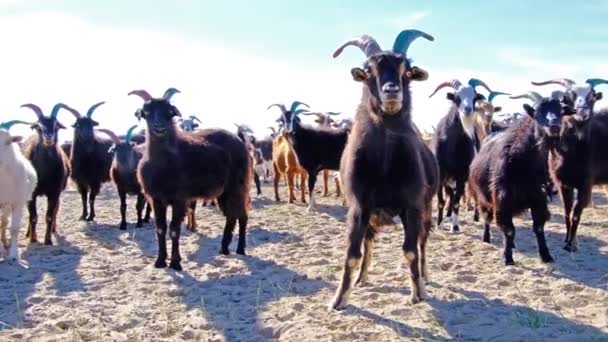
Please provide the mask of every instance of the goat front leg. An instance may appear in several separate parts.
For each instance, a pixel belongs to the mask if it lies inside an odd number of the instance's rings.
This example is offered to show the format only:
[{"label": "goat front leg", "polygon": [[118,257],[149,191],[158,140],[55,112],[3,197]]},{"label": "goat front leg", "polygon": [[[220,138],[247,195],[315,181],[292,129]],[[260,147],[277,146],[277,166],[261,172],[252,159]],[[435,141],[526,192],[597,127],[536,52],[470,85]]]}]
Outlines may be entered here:
[{"label": "goat front leg", "polygon": [[[574,189],[572,188],[566,187],[562,185],[559,190],[560,197],[564,206],[564,216],[566,228],[566,236],[564,242],[567,247],[570,240],[571,230],[571,217],[572,209],[574,198]],[[566,249],[566,247],[563,248]]]},{"label": "goat front leg", "polygon": [[274,175],[273,180],[273,184],[275,195],[275,201],[280,201],[279,192],[278,190],[281,176],[281,174],[278,169],[276,165],[273,162]]},{"label": "goat front leg", "polygon": [[300,188],[301,198],[301,202],[305,204],[306,202],[306,186],[307,178],[306,173],[302,172],[300,174]]},{"label": "goat front leg", "polygon": [[166,237],[167,225],[166,218],[167,208],[167,204],[157,199],[153,199],[153,207],[156,226],[156,231],[158,246],[158,257],[155,263],[155,268],[163,268],[167,267],[166,258],[167,260]]},{"label": "goat front leg", "polygon": [[32,198],[28,203],[28,209],[29,217],[28,230],[26,236],[30,238],[30,243],[38,243],[37,239],[36,228],[38,217],[37,212],[36,197],[34,194]]},{"label": "goat front leg", "polygon": [[323,197],[325,197],[329,196],[329,188],[328,184],[329,180],[329,170],[326,169],[322,171],[323,179]]},{"label": "goat front leg", "polygon": [[512,217],[511,213],[506,213],[502,210],[499,209],[495,212],[497,224],[503,233],[504,237],[504,246],[503,255],[505,266],[514,265],[515,263],[513,259],[512,250],[514,246],[515,232],[515,228]]},{"label": "goat front leg", "polygon": [[414,208],[408,208],[400,215],[403,223],[404,221],[404,231],[405,235],[404,242],[402,247],[405,260],[408,265],[409,263],[411,285],[412,287],[410,301],[413,305],[426,298],[425,285],[420,274],[419,264],[420,265],[418,249],[418,240],[420,232],[424,229],[422,223],[422,213],[420,209]]},{"label": "goat front leg", "polygon": [[443,218],[445,203],[443,189],[443,185],[445,181],[443,178],[441,178],[440,185],[438,188],[437,195],[438,214],[437,215],[437,226],[441,225]]},{"label": "goat front leg", "polygon": [[569,239],[566,243],[564,249],[570,252],[574,252],[578,251],[577,231],[582,213],[585,207],[588,206],[591,200],[592,192],[591,190],[592,188],[591,184],[586,184],[577,189],[577,195],[572,212],[571,221],[571,226],[570,230]]},{"label": "goat front leg", "polygon": [[348,303],[348,299],[351,291],[351,281],[352,273],[356,271],[360,265],[362,256],[361,251],[361,244],[366,233],[366,229],[369,224],[370,214],[368,209],[362,209],[357,206],[352,205],[347,214],[347,226],[349,230],[346,253],[343,272],[340,284],[333,299],[330,303],[330,308],[338,310],[345,308]]},{"label": "goat front leg", "polygon": [[245,214],[238,218],[239,230],[239,238],[236,253],[241,255],[245,255],[246,241],[246,230],[248,221],[248,217],[247,214]]},{"label": "goat front leg", "polygon": [[[8,252],[8,259],[14,262],[19,262],[18,240],[19,232],[21,227],[21,223],[23,214],[23,208],[20,204],[12,208],[11,217],[11,227],[10,248]],[[7,213],[3,213],[3,220],[4,218]],[[3,231],[5,230],[5,226],[3,224]]]},{"label": "goat front leg", "polygon": [[45,234],[45,245],[52,245],[52,233],[55,226],[55,223],[58,210],[59,202],[59,198],[60,194],[55,194],[48,197],[47,205],[46,222],[47,228]]},{"label": "goat front leg", "polygon": [[464,192],[465,182],[463,181],[456,181],[456,188],[452,195],[450,202],[450,206],[453,212],[451,218],[452,223],[452,227],[451,231],[454,233],[460,231],[459,224],[459,210],[461,197]]},{"label": "goat front leg", "polygon": [[543,192],[539,192],[539,195],[535,202],[531,208],[531,212],[533,221],[533,230],[536,236],[539,255],[543,263],[550,263],[554,261],[552,257],[549,252],[546,242],[544,231],[544,226],[546,222],[550,217],[550,215],[546,201],[546,197]]},{"label": "goat front leg", "polygon": [[89,196],[89,202],[90,208],[89,215],[86,220],[86,221],[90,222],[94,221],[95,217],[96,217],[95,210],[95,200],[100,191],[100,185],[96,185],[91,187],[91,190]]},{"label": "goat front leg", "polygon": [[[181,230],[181,225],[183,221],[186,211],[186,201],[175,201],[172,206],[172,219],[170,225],[170,236],[172,244],[172,250],[171,259],[169,267],[177,271],[182,271],[181,260],[181,256],[179,250],[179,241]],[[196,205],[196,202],[193,203]]]},{"label": "goat front leg", "polygon": [[308,212],[316,211],[316,207],[315,194],[314,190],[317,176],[317,172],[313,170],[309,171],[307,169],[308,173],[308,183],[309,201],[309,205],[307,209]]},{"label": "goat front leg", "polygon": [[88,195],[87,197],[88,190],[86,186],[82,185],[77,185],[77,187],[78,191],[81,196],[82,208],[82,214],[79,220],[81,221],[85,221],[87,219],[88,213],[87,201]]},{"label": "goat front leg", "polygon": [[254,182],[256,187],[257,195],[257,196],[261,196],[262,194],[261,187],[260,178],[257,171],[254,170],[253,173]]},{"label": "goat front leg", "polygon": [[9,247],[9,245],[6,236],[6,231],[8,226],[9,216],[11,212],[11,210],[10,206],[6,205],[0,209],[0,216],[1,214],[0,222],[0,226],[1,234],[0,238],[2,242],[3,247],[5,251],[8,251]]},{"label": "goat front leg", "polygon": [[295,201],[294,184],[295,172],[291,171],[287,171],[288,190],[289,192],[289,203],[294,203]]},{"label": "goat front leg", "polygon": [[[137,197],[136,208],[137,216],[137,220],[136,227],[139,228],[143,227],[143,224],[144,220],[142,219],[142,215],[145,205],[146,207],[146,202],[143,194],[138,194]],[[145,214],[148,215],[147,218],[149,221],[149,211]]]},{"label": "goat front leg", "polygon": [[[123,189],[118,189],[118,193],[120,202],[120,207],[121,221],[119,225],[119,229],[122,230],[126,230],[127,228],[126,213],[127,206],[126,199],[126,193]],[[138,223],[139,225],[140,217],[141,213],[139,209],[137,209],[138,213]],[[139,204],[139,200],[138,198],[138,202],[136,206],[140,205]]]}]

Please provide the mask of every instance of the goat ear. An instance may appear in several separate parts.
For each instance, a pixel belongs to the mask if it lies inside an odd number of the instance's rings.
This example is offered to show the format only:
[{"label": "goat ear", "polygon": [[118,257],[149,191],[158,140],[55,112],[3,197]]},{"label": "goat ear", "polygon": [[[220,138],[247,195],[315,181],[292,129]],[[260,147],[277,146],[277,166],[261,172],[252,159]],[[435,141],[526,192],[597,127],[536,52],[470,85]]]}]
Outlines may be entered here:
[{"label": "goat ear", "polygon": [[451,101],[455,101],[456,97],[454,93],[449,92],[446,94],[446,98]]},{"label": "goat ear", "polygon": [[66,129],[66,127],[62,124],[58,122],[57,123],[57,128],[60,129]]},{"label": "goat ear", "polygon": [[143,109],[140,108],[135,111],[134,115],[138,120],[138,121],[143,118],[144,119],[145,119],[145,115]]},{"label": "goat ear", "polygon": [[534,117],[535,113],[535,111],[533,107],[528,104],[524,104],[523,106],[524,110],[529,116]]},{"label": "goat ear", "polygon": [[595,100],[600,100],[604,97],[603,96],[602,92],[597,92],[595,95]]},{"label": "goat ear", "polygon": [[108,150],[107,153],[109,154],[113,154],[115,151],[115,147],[117,147],[113,144]]},{"label": "goat ear", "polygon": [[178,108],[174,106],[170,106],[172,107],[172,111],[171,112],[172,116],[175,116],[182,117],[181,112],[177,109]]},{"label": "goat ear", "polygon": [[494,113],[500,112],[502,109],[502,107],[498,106],[494,108]]},{"label": "goat ear", "polygon": [[369,74],[364,70],[360,68],[352,68],[351,70],[351,74],[354,80],[358,82],[363,82],[369,79]]},{"label": "goat ear", "polygon": [[23,139],[23,137],[21,136],[12,136],[10,142],[11,143],[18,143],[22,141]]},{"label": "goat ear", "polygon": [[474,97],[475,101],[480,101],[485,100],[485,96],[481,95],[483,94],[476,93],[475,98]]},{"label": "goat ear", "polygon": [[416,66],[415,66],[410,69],[410,70],[406,71],[406,77],[413,81],[425,81],[428,79],[429,75],[427,71]]},{"label": "goat ear", "polygon": [[99,126],[99,123],[97,121],[93,120],[91,120],[92,122],[92,124],[95,128],[95,126]]}]

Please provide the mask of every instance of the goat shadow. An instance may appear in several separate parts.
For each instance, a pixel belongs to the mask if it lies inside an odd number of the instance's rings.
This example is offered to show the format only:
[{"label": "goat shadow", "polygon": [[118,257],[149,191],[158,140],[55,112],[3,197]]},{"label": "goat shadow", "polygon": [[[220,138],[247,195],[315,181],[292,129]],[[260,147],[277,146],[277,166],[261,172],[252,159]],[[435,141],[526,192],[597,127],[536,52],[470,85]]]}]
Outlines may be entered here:
[{"label": "goat shadow", "polygon": [[42,303],[45,299],[52,300],[61,300],[56,298],[49,299],[44,297],[32,296],[47,273],[53,278],[52,282],[58,296],[62,297],[74,292],[85,291],[86,286],[77,270],[84,252],[78,247],[72,244],[60,236],[54,235],[54,246],[47,246],[40,244],[30,244],[21,252],[22,260],[27,262],[29,266],[25,267],[5,262],[0,263],[0,320],[7,325],[0,327],[0,329],[14,327],[29,327],[32,323],[32,318],[24,313],[31,303]]}]

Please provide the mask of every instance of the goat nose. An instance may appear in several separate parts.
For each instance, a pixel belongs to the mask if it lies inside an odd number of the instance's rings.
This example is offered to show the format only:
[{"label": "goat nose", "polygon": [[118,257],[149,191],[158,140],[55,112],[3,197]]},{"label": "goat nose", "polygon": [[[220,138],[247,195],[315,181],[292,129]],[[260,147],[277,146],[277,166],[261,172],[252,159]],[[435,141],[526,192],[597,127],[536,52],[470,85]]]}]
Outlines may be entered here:
[{"label": "goat nose", "polygon": [[468,106],[464,107],[464,110],[466,114],[470,114],[472,111],[472,107]]},{"label": "goat nose", "polygon": [[382,86],[382,90],[385,94],[386,93],[392,94],[397,93],[400,91],[400,87],[397,85],[391,82],[387,83]]}]

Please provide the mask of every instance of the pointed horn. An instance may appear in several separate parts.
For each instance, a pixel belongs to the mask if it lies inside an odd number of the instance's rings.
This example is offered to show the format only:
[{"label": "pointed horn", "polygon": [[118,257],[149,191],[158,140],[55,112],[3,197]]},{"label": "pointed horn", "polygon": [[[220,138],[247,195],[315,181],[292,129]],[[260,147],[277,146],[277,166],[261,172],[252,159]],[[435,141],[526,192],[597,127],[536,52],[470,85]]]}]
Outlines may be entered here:
[{"label": "pointed horn", "polygon": [[197,117],[193,115],[192,114],[189,118],[194,121],[197,121],[202,124],[202,121]]},{"label": "pointed horn", "polygon": [[40,120],[45,117],[44,116],[42,111],[40,107],[34,104],[30,103],[26,104],[24,104],[19,107],[24,108],[28,108],[34,111],[38,118],[38,120]]},{"label": "pointed horn", "polygon": [[354,46],[358,47],[365,53],[366,57],[370,56],[377,53],[382,52],[382,50],[376,40],[372,37],[368,35],[362,35],[362,36],[354,38],[345,42],[334,52],[333,57],[335,58],[339,56],[347,46]]},{"label": "pointed horn", "polygon": [[102,102],[97,103],[90,107],[87,112],[86,115],[88,118],[91,118],[92,115],[95,110],[100,106],[106,103],[104,102],[106,101],[102,101]]},{"label": "pointed horn", "polygon": [[108,135],[115,145],[117,145],[121,142],[120,141],[118,137],[115,133],[110,130],[106,129],[96,129],[96,131]]},{"label": "pointed horn", "polygon": [[491,103],[492,103],[493,99],[497,96],[502,95],[512,95],[509,93],[507,93],[495,91],[491,91],[488,97],[488,102]]},{"label": "pointed horn", "polygon": [[400,52],[406,55],[409,48],[412,42],[418,38],[422,37],[430,41],[434,41],[434,37],[424,32],[419,30],[412,29],[410,30],[405,30],[401,31],[394,41],[393,50],[395,52]]},{"label": "pointed horn", "polygon": [[181,93],[178,89],[171,87],[166,90],[162,98],[165,100],[169,101],[172,97],[173,96],[177,93]]},{"label": "pointed horn", "polygon": [[434,92],[429,96],[429,98],[433,96],[435,94],[441,89],[446,87],[450,87],[456,90],[463,86],[462,85],[457,79],[452,79],[454,80],[444,82],[438,85]]},{"label": "pointed horn", "polygon": [[476,90],[477,87],[480,86],[484,87],[487,91],[491,93],[492,91],[486,83],[476,78],[471,78],[468,82],[468,84]]},{"label": "pointed horn", "polygon": [[302,114],[307,116],[312,115],[316,115],[317,117],[322,118],[323,116],[323,114],[319,112],[303,112]]},{"label": "pointed horn", "polygon": [[272,132],[274,134],[276,134],[277,133],[275,127],[269,126],[270,127],[266,127],[269,128]]},{"label": "pointed horn", "polygon": [[50,118],[55,119],[56,119],[58,113],[60,109],[65,108],[63,109],[71,108],[62,103],[57,103],[52,109],[51,111]]},{"label": "pointed horn", "polygon": [[592,78],[594,79],[587,79],[585,82],[591,86],[593,88],[601,84],[608,84],[608,80],[596,78]]},{"label": "pointed horn", "polygon": [[562,79],[554,79],[546,81],[540,82],[532,82],[530,83],[536,86],[541,86],[551,84],[557,84],[562,86],[568,89],[570,89],[576,82],[570,79],[564,78],[560,78]]},{"label": "pointed horn", "polygon": [[134,129],[138,127],[138,125],[132,125],[127,131],[125,138],[125,142],[128,144],[130,143]]},{"label": "pointed horn", "polygon": [[299,109],[297,110],[292,112],[294,116],[295,115],[298,115],[302,113],[307,112],[307,110],[305,109]]},{"label": "pointed horn", "polygon": [[134,90],[130,92],[129,91],[128,95],[136,95],[143,99],[146,102],[151,100],[152,98],[152,96],[145,90]]},{"label": "pointed horn", "polygon": [[57,111],[58,110],[61,108],[65,109],[74,115],[76,118],[77,119],[81,118],[82,116],[76,109],[69,107],[69,106],[62,103],[59,103],[53,108],[57,107]]},{"label": "pointed horn", "polygon": [[287,111],[286,107],[282,104],[273,104],[268,107],[267,106],[267,110],[271,108],[276,106],[277,107],[281,110],[283,114],[287,112]]},{"label": "pointed horn", "polygon": [[542,100],[543,97],[538,93],[534,91],[529,91],[529,92],[515,96],[510,96],[511,99],[515,99],[526,98],[531,100],[535,103],[536,103]]},{"label": "pointed horn", "polygon": [[290,109],[291,112],[293,112],[301,105],[305,106],[305,107],[309,108],[310,107],[306,104],[298,101],[294,101],[291,106]]},{"label": "pointed horn", "polygon": [[342,113],[340,112],[326,112],[327,115],[332,115],[334,116],[339,115]]},{"label": "pointed horn", "polygon": [[35,123],[18,120],[12,120],[6,122],[0,123],[0,129],[4,129],[8,131],[13,125],[18,124],[32,125]]}]

